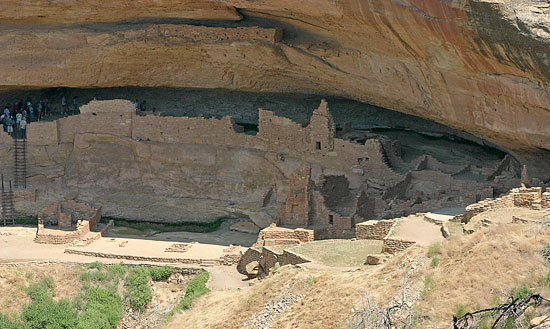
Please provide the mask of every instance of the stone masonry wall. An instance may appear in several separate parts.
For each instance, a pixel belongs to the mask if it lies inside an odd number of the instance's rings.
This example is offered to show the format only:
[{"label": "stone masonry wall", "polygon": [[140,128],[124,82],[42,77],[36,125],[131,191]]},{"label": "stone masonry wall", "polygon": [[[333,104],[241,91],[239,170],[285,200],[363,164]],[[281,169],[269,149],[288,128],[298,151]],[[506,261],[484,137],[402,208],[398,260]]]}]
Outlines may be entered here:
[{"label": "stone masonry wall", "polygon": [[[69,243],[82,238],[92,230],[97,224],[101,216],[101,207],[96,209],[89,205],[72,200],[55,203],[42,208],[37,215],[37,231],[35,239],[35,243],[60,244]],[[57,223],[59,227],[72,227],[72,222],[76,220],[76,224],[73,231],[66,231],[51,229],[53,228],[46,229],[45,224],[51,223],[53,217],[57,217]]]},{"label": "stone masonry wall", "polygon": [[293,265],[311,262],[311,260],[294,252],[288,250],[284,250],[281,252],[277,252],[267,247],[263,247],[261,250],[253,248],[249,248],[241,257],[237,266],[237,270],[242,274],[246,274],[246,265],[257,260],[266,275],[269,274],[270,270],[277,264],[281,266],[288,265]]},{"label": "stone masonry wall", "polygon": [[522,187],[510,190],[510,192],[496,199],[486,199],[468,206],[466,208],[465,222],[467,223],[473,217],[481,213],[491,209],[514,207],[520,207],[534,209],[536,210],[550,207],[550,189],[546,189],[546,191],[543,195],[541,187],[526,188]]},{"label": "stone masonry wall", "polygon": [[289,190],[285,202],[281,207],[278,224],[284,226],[284,225],[306,227],[310,225],[311,202],[310,197],[312,187],[311,174],[311,167],[304,166],[295,171],[289,180]]},{"label": "stone masonry wall", "polygon": [[372,220],[356,224],[356,239],[382,240],[389,234],[396,220],[390,219],[388,220]]},{"label": "stone masonry wall", "polygon": [[[312,117],[309,125],[304,127],[286,118],[277,116],[269,111],[259,110],[259,133],[255,136],[240,133],[232,118],[226,117],[221,119],[209,118],[138,116],[128,110],[134,105],[130,101],[113,100],[111,101],[94,101],[81,107],[81,114],[49,122],[32,122],[27,129],[28,138],[27,143],[31,146],[52,146],[64,143],[74,143],[76,136],[88,134],[108,135],[148,142],[206,144],[216,146],[224,146],[243,147],[299,157],[304,161],[347,172],[362,172],[369,175],[381,175],[381,177],[399,177],[389,167],[384,158],[383,148],[378,140],[369,140],[363,145],[335,138],[335,127],[326,102],[323,101]],[[320,142],[321,149],[317,149],[317,142]]]},{"label": "stone masonry wall", "polygon": [[416,243],[412,241],[408,241],[399,239],[386,238],[383,241],[382,253],[395,254],[402,251],[414,245]]},{"label": "stone masonry wall", "polygon": [[257,241],[255,246],[267,246],[287,244],[295,244],[311,242],[315,239],[314,231],[312,230],[301,228],[294,229],[278,228],[275,226],[271,226],[265,229],[264,229],[259,232]]}]

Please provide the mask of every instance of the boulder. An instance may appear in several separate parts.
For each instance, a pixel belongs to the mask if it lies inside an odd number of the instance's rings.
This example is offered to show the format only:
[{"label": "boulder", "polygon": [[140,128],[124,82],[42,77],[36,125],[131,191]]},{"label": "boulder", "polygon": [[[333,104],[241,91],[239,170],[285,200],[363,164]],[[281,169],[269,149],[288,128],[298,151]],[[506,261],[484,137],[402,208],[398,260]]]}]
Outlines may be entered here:
[{"label": "boulder", "polygon": [[230,229],[231,230],[244,233],[257,234],[259,233],[260,229],[257,225],[252,222],[246,221],[239,221],[231,226]]},{"label": "boulder", "polygon": [[370,255],[367,257],[366,263],[369,265],[377,265],[381,263],[382,261],[380,256]]},{"label": "boulder", "polygon": [[447,225],[447,223],[445,223],[441,226],[440,230],[442,234],[443,237],[447,239],[451,234],[450,233],[449,229]]},{"label": "boulder", "polygon": [[261,266],[258,261],[252,261],[246,265],[245,270],[248,278],[250,279],[255,278],[264,272]]},{"label": "boulder", "polygon": [[539,329],[548,328],[550,328],[550,316],[546,315],[545,316],[541,316],[533,318],[530,323],[530,325]]}]

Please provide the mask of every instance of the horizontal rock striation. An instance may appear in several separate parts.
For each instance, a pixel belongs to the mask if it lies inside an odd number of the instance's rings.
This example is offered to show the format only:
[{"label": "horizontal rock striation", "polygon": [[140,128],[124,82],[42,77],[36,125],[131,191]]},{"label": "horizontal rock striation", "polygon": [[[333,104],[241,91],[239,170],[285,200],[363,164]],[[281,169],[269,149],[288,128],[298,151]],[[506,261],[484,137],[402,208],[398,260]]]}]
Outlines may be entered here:
[{"label": "horizontal rock striation", "polygon": [[[550,138],[550,51],[550,10],[547,2],[510,0],[497,1],[481,0],[378,0],[306,1],[266,0],[181,1],[169,0],[52,2],[44,0],[21,3],[15,0],[0,3],[0,87],[30,87],[67,86],[75,87],[160,86],[214,88],[263,92],[297,92],[341,96],[424,117],[484,138],[510,151],[530,167],[531,174],[546,178],[549,172],[546,167]],[[178,27],[187,31],[175,33]]]}]

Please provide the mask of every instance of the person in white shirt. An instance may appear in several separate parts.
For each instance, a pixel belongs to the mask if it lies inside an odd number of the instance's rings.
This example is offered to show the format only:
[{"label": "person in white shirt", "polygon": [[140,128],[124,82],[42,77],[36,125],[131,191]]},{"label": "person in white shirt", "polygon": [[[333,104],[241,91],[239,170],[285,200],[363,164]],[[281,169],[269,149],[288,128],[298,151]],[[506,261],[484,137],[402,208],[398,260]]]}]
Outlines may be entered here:
[{"label": "person in white shirt", "polygon": [[26,138],[26,130],[27,122],[25,118],[26,117],[23,117],[19,124],[20,126],[21,137],[24,138]]}]

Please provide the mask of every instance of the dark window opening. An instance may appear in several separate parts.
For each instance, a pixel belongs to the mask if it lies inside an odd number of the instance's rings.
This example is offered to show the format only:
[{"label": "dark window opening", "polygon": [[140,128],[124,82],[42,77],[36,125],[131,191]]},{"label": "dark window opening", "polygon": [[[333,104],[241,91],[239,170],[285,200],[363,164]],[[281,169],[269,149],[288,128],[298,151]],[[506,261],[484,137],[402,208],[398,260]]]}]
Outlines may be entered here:
[{"label": "dark window opening", "polygon": [[316,148],[317,150],[321,150],[321,142],[316,142]]},{"label": "dark window opening", "polygon": [[333,225],[334,220],[334,216],[333,215],[329,215],[329,224],[332,225]]}]

